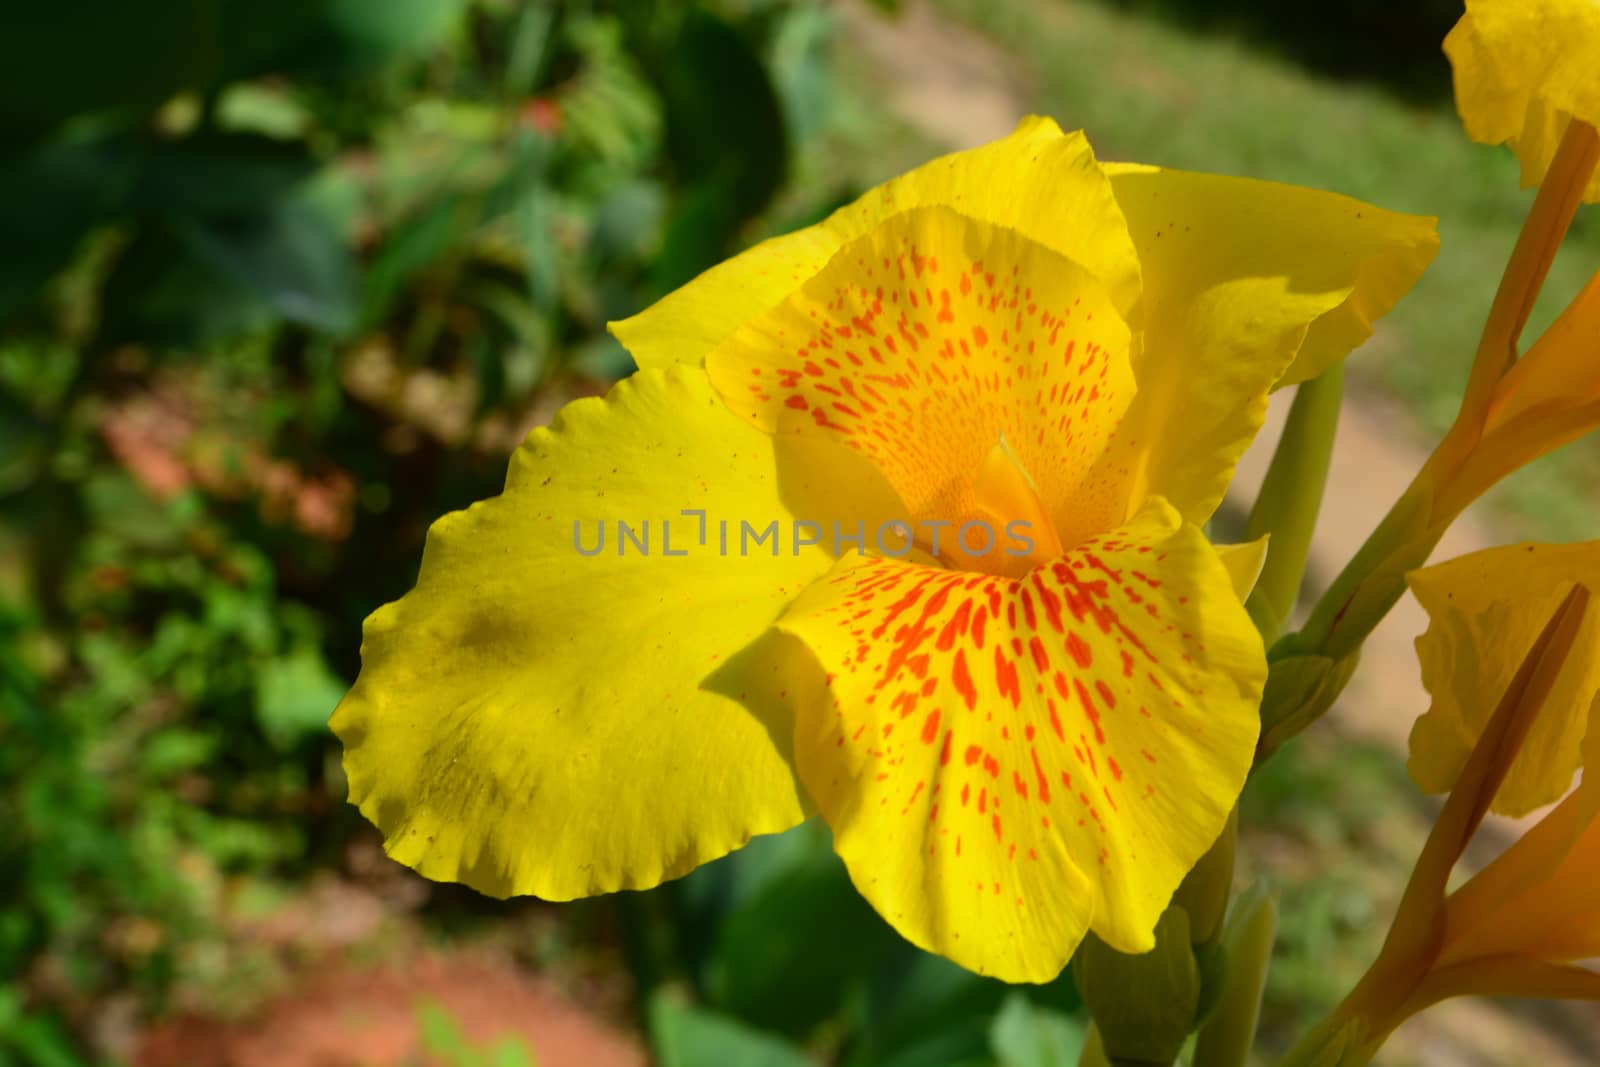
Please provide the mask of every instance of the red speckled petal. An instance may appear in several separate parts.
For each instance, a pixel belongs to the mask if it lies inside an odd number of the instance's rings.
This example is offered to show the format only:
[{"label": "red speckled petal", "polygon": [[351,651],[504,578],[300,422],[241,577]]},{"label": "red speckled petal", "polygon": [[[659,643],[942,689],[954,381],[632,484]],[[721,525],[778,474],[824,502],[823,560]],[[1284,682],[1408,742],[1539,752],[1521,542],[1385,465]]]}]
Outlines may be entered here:
[{"label": "red speckled petal", "polygon": [[1044,981],[1059,973],[1088,928],[1125,952],[1148,951],[1155,923],[1184,874],[1214,841],[1246,778],[1257,735],[1257,708],[1266,670],[1262,646],[1212,546],[1159,498],[1133,520],[1019,579],[946,570],[889,560],[849,556],[803,594],[778,624],[805,642],[830,674],[832,704],[801,711],[795,751],[803,780],[835,834],[836,846],[861,891],[905,937],[974,970],[1011,980]]},{"label": "red speckled petal", "polygon": [[707,372],[731,408],[768,432],[829,435],[874,461],[917,520],[961,521],[981,514],[972,486],[986,458],[1002,438],[1033,482],[1065,545],[1089,535],[1081,517],[1106,510],[1096,502],[1125,498],[1121,487],[1091,485],[1085,477],[1106,448],[1134,395],[1127,330],[1105,289],[1078,264],[1010,229],[972,220],[944,207],[907,210],[844,246],[817,275],[772,311],[743,326],[708,358]]}]

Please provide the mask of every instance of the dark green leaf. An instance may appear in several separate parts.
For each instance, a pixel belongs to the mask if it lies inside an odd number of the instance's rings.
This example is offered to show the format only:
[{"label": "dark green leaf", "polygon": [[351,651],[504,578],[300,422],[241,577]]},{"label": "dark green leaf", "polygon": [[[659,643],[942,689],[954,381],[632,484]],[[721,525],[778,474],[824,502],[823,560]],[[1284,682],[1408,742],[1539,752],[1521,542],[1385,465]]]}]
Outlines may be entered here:
[{"label": "dark green leaf", "polygon": [[[861,982],[879,957],[898,943],[898,938],[855,891],[842,864],[831,849],[825,827],[814,821],[784,836],[789,848],[771,862],[758,883],[725,915],[707,963],[707,993],[718,1008],[757,1024],[790,1033],[801,1033],[837,1010],[852,987]],[[825,938],[828,948],[819,952],[819,939]]]},{"label": "dark green leaf", "polygon": [[88,230],[114,217],[128,196],[133,174],[133,158],[127,141],[113,137],[71,139],[47,144],[0,168],[0,233],[5,233],[5,255],[0,258],[0,319],[33,297],[44,283],[65,266]]},{"label": "dark green leaf", "polygon": [[783,108],[761,59],[735,27],[717,17],[697,9],[685,17],[667,65],[665,83],[668,154],[680,183],[691,191],[678,208],[671,229],[676,250],[656,278],[663,287],[675,287],[726,253],[740,225],[764,208],[783,181],[787,167],[788,142]]},{"label": "dark green leaf", "polygon": [[238,286],[254,294],[283,319],[335,335],[349,330],[356,321],[356,276],[353,261],[341,235],[319,207],[300,198],[266,204],[260,212],[221,220],[192,218],[179,222],[176,233],[195,257]]},{"label": "dark green leaf", "polygon": [[683,284],[724,258],[740,219],[726,179],[705,181],[681,196],[674,208],[652,270],[652,280],[660,291],[669,291]]},{"label": "dark green leaf", "polygon": [[270,306],[257,294],[221,274],[193,254],[167,225],[147,225],[119,258],[102,291],[101,337],[108,344],[135,342],[161,345],[198,346],[269,327],[274,318]]},{"label": "dark green leaf", "polygon": [[926,1064],[952,1065],[986,1062],[989,1058],[989,1022],[1008,988],[994,979],[980,977],[943,958],[903,943],[885,958],[871,979],[862,1011],[863,1053],[851,1062],[867,1067],[919,1067]]},{"label": "dark green leaf", "polygon": [[159,143],[145,154],[132,208],[142,215],[179,214],[206,218],[258,212],[264,204],[289,197],[316,172],[317,164],[303,145],[257,135],[221,134],[199,136]]}]

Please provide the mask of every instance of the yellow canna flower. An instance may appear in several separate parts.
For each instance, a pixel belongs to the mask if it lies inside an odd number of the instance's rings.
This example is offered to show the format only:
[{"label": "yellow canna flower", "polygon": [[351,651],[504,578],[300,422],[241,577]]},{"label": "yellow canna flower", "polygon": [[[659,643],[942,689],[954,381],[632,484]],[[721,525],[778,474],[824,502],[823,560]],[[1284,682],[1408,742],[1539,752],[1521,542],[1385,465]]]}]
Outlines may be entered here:
[{"label": "yellow canna flower", "polygon": [[1498,380],[1489,381],[1481,420],[1460,419],[1431,462],[1432,524],[1440,529],[1495,483],[1526,464],[1600,427],[1600,382],[1593,370],[1600,355],[1600,271],[1522,357],[1511,363]]},{"label": "yellow canna flower", "polygon": [[1342,357],[1415,280],[1436,247],[1431,222],[1296,187],[1096,162],[1085,138],[1032,118],[1005,140],[928,163],[808,229],[755,246],[614,329],[643,368],[604,399],[576,401],[514,454],[504,494],[438,521],[430,533],[416,590],[367,620],[361,677],[334,715],[354,801],[384,832],[389,854],[432,878],[555,899],[654,885],[820,811],[859,890],[913,943],[1012,981],[1052,978],[1090,927],[1118,949],[1143,951],[1177,883],[1219,834],[1251,764],[1265,657],[1236,590],[1260,555],[1216,550],[1201,534],[1277,383],[1313,375]]},{"label": "yellow canna flower", "polygon": [[[1512,677],[1498,686],[1485,674],[1479,694],[1504,693],[1474,743],[1416,864],[1379,957],[1342,1004],[1283,1059],[1286,1066],[1361,1067],[1405,1019],[1445,999],[1465,995],[1600,999],[1600,973],[1575,963],[1600,957],[1600,781],[1589,779],[1507,851],[1452,893],[1446,892],[1450,874],[1545,714],[1567,710],[1561,677],[1574,658],[1584,658],[1578,642],[1588,622],[1590,594],[1587,585],[1568,583],[1568,589],[1532,636],[1506,637],[1524,651]],[[1589,729],[1584,742],[1588,757],[1600,759],[1600,729]],[[1600,727],[1600,711],[1581,716]]]},{"label": "yellow canna flower", "polygon": [[[1493,961],[1510,957],[1550,964],[1600,959],[1600,776],[1589,776],[1510,848],[1451,895],[1446,903],[1444,944],[1435,969],[1479,967],[1482,980],[1501,973]],[[1600,729],[1589,729],[1584,747],[1590,760],[1600,753]],[[1600,978],[1597,974],[1588,996],[1600,995]],[[1592,710],[1586,717],[1591,724],[1600,724],[1600,712]],[[1563,708],[1552,696],[1551,707]]]},{"label": "yellow canna flower", "polygon": [[[1447,896],[1440,916],[1440,935],[1428,974],[1413,996],[1418,1005],[1465,994],[1600,999],[1600,973],[1566,965],[1600,958],[1600,777],[1590,775],[1498,858]],[[1486,730],[1482,743],[1490,752],[1478,760],[1493,765],[1479,792],[1486,794],[1510,788],[1527,748],[1539,742],[1546,718],[1577,725],[1576,761],[1600,767],[1600,700],[1592,688],[1573,687],[1573,674],[1589,675],[1595,634],[1586,583],[1566,582],[1567,591],[1546,618],[1566,618],[1564,627],[1551,623],[1544,639],[1534,638],[1534,648],[1545,646],[1549,668],[1530,690],[1529,713],[1538,715],[1508,736],[1494,737]],[[1478,815],[1494,805],[1486,795],[1473,806]],[[1526,645],[1527,633],[1507,633],[1504,639]],[[1594,563],[1593,546],[1569,546],[1589,551],[1589,565]]]},{"label": "yellow canna flower", "polygon": [[[1417,721],[1411,736],[1409,770],[1423,790],[1440,794],[1453,788],[1490,716],[1483,695],[1502,691],[1515,675],[1521,655],[1560,602],[1577,582],[1600,589],[1600,541],[1569,545],[1518,544],[1481,551],[1412,573],[1407,582],[1430,617],[1430,627],[1416,642],[1423,680],[1433,699],[1429,710]],[[1600,615],[1591,612],[1576,639],[1577,654],[1570,657],[1559,675],[1546,712],[1537,719],[1494,798],[1492,811],[1521,817],[1566,795],[1580,766],[1590,707],[1600,692]]]},{"label": "yellow canna flower", "polygon": [[[1538,185],[1550,169],[1562,140],[1574,120],[1592,128],[1600,124],[1600,32],[1600,4],[1594,0],[1467,0],[1465,13],[1443,43],[1453,67],[1457,107],[1469,135],[1478,142],[1494,144],[1509,142],[1521,162],[1524,187]],[[1600,176],[1589,177],[1583,199],[1592,202],[1600,199]]]}]

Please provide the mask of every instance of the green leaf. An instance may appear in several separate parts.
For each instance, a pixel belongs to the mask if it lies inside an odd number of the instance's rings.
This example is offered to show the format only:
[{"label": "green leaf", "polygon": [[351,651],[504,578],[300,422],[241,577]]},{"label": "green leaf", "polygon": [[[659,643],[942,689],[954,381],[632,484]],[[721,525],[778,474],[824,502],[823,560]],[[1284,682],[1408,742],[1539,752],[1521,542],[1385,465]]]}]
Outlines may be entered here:
[{"label": "green leaf", "polygon": [[674,207],[651,271],[651,282],[662,291],[668,291],[683,284],[725,257],[740,222],[737,206],[728,187],[730,180],[723,178],[704,181],[682,193]]},{"label": "green leaf", "polygon": [[265,206],[260,212],[225,220],[191,219],[179,224],[177,232],[181,241],[199,260],[242,289],[255,295],[283,319],[335,335],[348,331],[356,320],[356,276],[353,261],[338,231],[317,207],[304,201],[293,199]]},{"label": "green leaf", "polygon": [[[289,195],[253,202],[244,210],[202,214],[183,212],[163,215],[145,226],[117,263],[104,289],[102,327],[105,341],[200,346],[269,328],[281,319],[337,336],[353,328],[356,320],[356,270],[339,226],[317,197],[318,190],[306,184]],[[214,199],[202,207],[219,207]]]},{"label": "green leaf", "polygon": [[168,225],[145,226],[119,257],[101,292],[100,341],[109,346],[124,343],[197,347],[269,328],[274,319],[271,308],[256,294],[230,280],[192,254]]},{"label": "green leaf", "polygon": [[280,750],[288,750],[305,737],[326,734],[328,719],[346,689],[344,682],[329,669],[319,653],[314,648],[305,647],[270,661],[257,672],[255,688],[257,719],[269,741]]},{"label": "green leaf", "polygon": [[362,321],[370,325],[380,322],[402,297],[408,284],[418,275],[436,269],[462,245],[468,233],[481,222],[481,206],[474,200],[456,192],[441,196],[394,225],[388,232],[363,277]]},{"label": "green leaf", "polygon": [[529,4],[515,19],[503,79],[503,91],[509,99],[518,100],[531,94],[540,82],[552,48],[553,40],[552,30],[555,20],[553,7],[540,4]]},{"label": "green leaf", "polygon": [[1187,912],[1179,907],[1168,907],[1155,929],[1155,948],[1139,955],[1120,953],[1090,932],[1073,960],[1074,977],[1111,1061],[1173,1063],[1195,1023],[1201,992],[1201,978],[1194,955]]},{"label": "green leaf", "polygon": [[439,43],[459,23],[465,0],[277,0],[273,3],[233,3],[226,0],[213,0],[221,45],[223,80],[236,80],[274,73],[305,77],[349,77],[364,74],[392,61],[422,54]]},{"label": "green leaf", "polygon": [[816,1067],[802,1051],[779,1038],[748,1026],[728,1017],[684,1004],[671,994],[664,992],[652,999],[649,1010],[651,1038],[661,1067],[712,1067],[716,1065],[737,1065],[741,1067]]},{"label": "green leaf", "polygon": [[[856,892],[841,862],[832,851],[826,829],[816,820],[785,835],[789,849],[760,873],[760,881],[723,917],[707,961],[707,996],[717,1007],[750,1022],[791,1034],[802,1033],[837,1010],[846,995],[899,939]],[[819,952],[818,939],[826,932],[828,950]]]},{"label": "green leaf", "polygon": [[727,253],[740,226],[764,208],[785,179],[788,162],[787,122],[780,101],[761,59],[736,28],[720,18],[697,9],[684,18],[665,73],[667,152],[686,194],[676,208],[654,279],[663,288],[674,288]]},{"label": "green leaf", "polygon": [[782,182],[787,162],[786,122],[779,99],[762,60],[736,28],[721,18],[697,9],[685,17],[672,52],[665,86],[668,153],[681,180],[690,184],[732,177],[729,186],[739,213],[747,216],[760,210]]},{"label": "green leaf", "polygon": [[997,980],[978,976],[945,959],[901,942],[886,954],[870,978],[861,1010],[862,1038],[860,1052],[851,1062],[866,1067],[919,1067],[932,1063],[950,1067],[991,1062],[989,1030],[992,1017],[1010,988]]},{"label": "green leaf", "polygon": [[0,167],[0,233],[5,233],[5,255],[0,258],[0,319],[5,317],[35,295],[41,286],[66,266],[87,232],[114,217],[128,194],[133,178],[133,157],[128,144],[119,138],[98,137],[60,141],[41,147]]},{"label": "green leaf", "polygon": [[144,156],[132,207],[141,215],[181,214],[190,216],[211,217],[257,213],[263,204],[290,197],[318,171],[317,163],[304,145],[259,135],[234,133],[203,135],[156,143]]},{"label": "green leaf", "polygon": [[993,1022],[991,1033],[992,1048],[1002,1067],[1076,1067],[1085,1039],[1085,1027],[1081,1022],[1061,1013],[1037,1006],[1020,990],[1009,994]]},{"label": "green leaf", "polygon": [[775,87],[783,102],[794,141],[805,143],[823,130],[833,113],[834,67],[831,50],[838,18],[836,13],[821,6],[798,5],[784,11],[779,19],[769,52],[770,66]]}]

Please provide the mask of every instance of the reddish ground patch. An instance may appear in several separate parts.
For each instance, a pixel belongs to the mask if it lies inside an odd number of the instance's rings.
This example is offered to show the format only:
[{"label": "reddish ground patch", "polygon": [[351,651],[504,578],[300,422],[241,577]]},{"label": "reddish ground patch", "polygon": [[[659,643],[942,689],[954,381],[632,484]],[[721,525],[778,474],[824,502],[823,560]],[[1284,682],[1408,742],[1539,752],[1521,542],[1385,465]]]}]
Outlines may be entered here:
[{"label": "reddish ground patch", "polygon": [[144,1036],[133,1059],[134,1067],[421,1067],[438,1061],[426,1058],[418,1026],[418,1005],[435,1001],[453,1017],[462,1036],[478,1048],[512,1035],[523,1040],[539,1067],[644,1067],[648,1058],[637,1040],[600,1021],[546,979],[533,976],[505,962],[464,954],[424,954],[403,966],[363,970],[342,966],[298,984],[296,993],[268,1005],[254,1018],[242,1023],[188,1017],[164,1023]]}]

